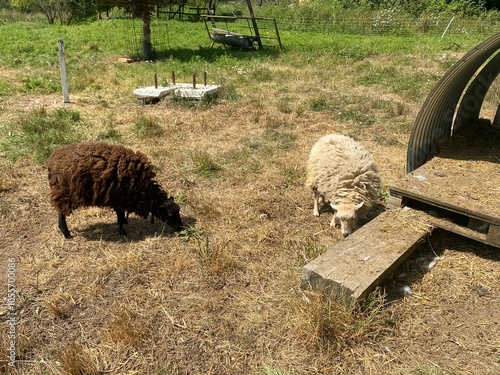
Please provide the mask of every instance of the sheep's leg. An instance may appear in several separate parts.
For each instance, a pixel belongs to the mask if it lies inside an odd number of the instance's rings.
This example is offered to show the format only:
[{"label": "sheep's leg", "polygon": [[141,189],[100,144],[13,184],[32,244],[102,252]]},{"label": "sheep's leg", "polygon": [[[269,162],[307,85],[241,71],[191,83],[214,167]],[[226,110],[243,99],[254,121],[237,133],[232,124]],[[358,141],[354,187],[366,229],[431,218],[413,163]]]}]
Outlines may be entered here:
[{"label": "sheep's leg", "polygon": [[340,222],[337,216],[337,210],[332,206],[334,212],[333,213],[333,217],[331,221],[330,226],[332,228],[336,228],[334,227],[340,226]]},{"label": "sheep's leg", "polygon": [[336,213],[334,213],[333,217],[330,223],[330,228],[335,228],[337,224],[338,221],[336,217]]},{"label": "sheep's leg", "polygon": [[320,196],[320,195],[317,190],[318,189],[313,189],[314,199],[314,205],[313,214],[314,216],[319,217],[320,215],[318,205],[319,200]]},{"label": "sheep's leg", "polygon": [[127,232],[126,231],[123,227],[124,224],[128,224],[128,221],[126,217],[125,216],[125,212],[121,210],[116,210],[117,216],[117,220],[118,224],[119,234],[123,236],[127,236]]},{"label": "sheep's leg", "polygon": [[64,214],[60,213],[59,214],[58,223],[58,227],[66,239],[68,239],[72,238],[72,237],[67,226],[66,218]]}]

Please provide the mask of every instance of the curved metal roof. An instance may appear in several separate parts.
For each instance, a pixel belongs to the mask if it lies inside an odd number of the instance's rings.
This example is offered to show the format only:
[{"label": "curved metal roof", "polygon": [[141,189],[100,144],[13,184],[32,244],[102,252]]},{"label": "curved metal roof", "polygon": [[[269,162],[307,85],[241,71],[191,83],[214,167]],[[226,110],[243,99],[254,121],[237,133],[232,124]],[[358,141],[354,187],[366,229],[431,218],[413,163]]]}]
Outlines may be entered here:
[{"label": "curved metal roof", "polygon": [[[467,53],[447,71],[430,93],[417,116],[409,138],[407,153],[407,174],[425,163],[430,158],[437,142],[451,137],[453,132],[465,123],[478,118],[485,95],[494,80],[500,71],[500,53],[495,56],[478,72],[482,65],[500,49],[500,33],[497,33],[486,40]],[[474,80],[469,84],[474,75]]]}]

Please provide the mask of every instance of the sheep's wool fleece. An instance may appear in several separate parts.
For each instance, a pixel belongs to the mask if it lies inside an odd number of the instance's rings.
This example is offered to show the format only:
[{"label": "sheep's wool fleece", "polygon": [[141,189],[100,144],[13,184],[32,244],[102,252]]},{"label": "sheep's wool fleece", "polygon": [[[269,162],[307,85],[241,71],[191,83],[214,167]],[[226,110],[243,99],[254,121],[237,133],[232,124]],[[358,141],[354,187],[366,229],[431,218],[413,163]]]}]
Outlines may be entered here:
[{"label": "sheep's wool fleece", "polygon": [[358,142],[349,137],[338,134],[331,134],[322,137],[315,143],[311,150],[307,166],[307,173],[306,186],[318,192],[326,202],[337,204],[342,201],[349,201],[356,204],[364,201],[364,207],[367,211],[377,199],[381,184],[381,180],[378,174],[378,168],[371,154]]},{"label": "sheep's wool fleece", "polygon": [[141,216],[146,217],[152,204],[155,173],[147,157],[139,152],[135,152],[121,145],[108,144],[103,142],[90,142],[64,146],[57,149],[53,152],[48,161],[50,193],[49,198],[56,208],[66,216],[79,207],[91,206],[110,207],[114,209],[137,213]]}]

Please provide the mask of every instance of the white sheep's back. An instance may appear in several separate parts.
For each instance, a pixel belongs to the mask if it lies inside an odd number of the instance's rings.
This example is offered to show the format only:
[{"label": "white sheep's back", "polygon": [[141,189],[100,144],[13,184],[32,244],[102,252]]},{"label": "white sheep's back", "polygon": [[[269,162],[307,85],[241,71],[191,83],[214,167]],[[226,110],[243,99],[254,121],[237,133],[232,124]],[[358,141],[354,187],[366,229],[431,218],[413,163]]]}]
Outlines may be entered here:
[{"label": "white sheep's back", "polygon": [[378,173],[378,168],[371,154],[363,145],[351,138],[340,134],[330,134],[322,137],[315,143],[311,150],[307,166],[307,173],[306,186],[312,189],[316,189],[323,196],[325,200],[333,203],[339,199],[350,199],[359,203],[362,199],[369,208],[377,198],[381,182]]}]

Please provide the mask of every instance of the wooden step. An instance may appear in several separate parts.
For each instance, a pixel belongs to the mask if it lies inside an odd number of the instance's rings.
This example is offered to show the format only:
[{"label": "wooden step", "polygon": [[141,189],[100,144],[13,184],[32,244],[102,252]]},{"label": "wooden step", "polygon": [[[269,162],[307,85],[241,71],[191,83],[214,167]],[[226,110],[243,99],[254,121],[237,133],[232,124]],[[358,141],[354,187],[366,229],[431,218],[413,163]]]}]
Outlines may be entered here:
[{"label": "wooden step", "polygon": [[389,207],[396,208],[406,206],[414,209],[418,208],[429,215],[428,221],[431,225],[468,238],[477,241],[493,246],[500,247],[500,226],[488,222],[465,214],[464,212],[460,213],[460,209],[450,209],[446,207],[426,204],[424,205],[423,201],[414,200],[407,197],[397,197],[392,195],[389,201]]},{"label": "wooden step", "polygon": [[397,266],[409,256],[424,240],[433,228],[429,223],[429,215],[417,210],[401,208],[387,210],[343,240],[335,244],[324,253],[303,267],[301,282],[301,287],[305,289],[312,289],[338,298],[357,299],[366,297],[380,282],[391,276]]},{"label": "wooden step", "polygon": [[389,188],[391,197],[389,202],[392,206],[401,207],[405,206],[427,212],[433,216],[432,224],[438,227],[487,244],[500,247],[500,167],[499,150],[500,130],[490,128],[480,128],[474,125],[469,125],[459,130],[451,139],[438,145],[436,155],[418,168],[392,184]]}]

